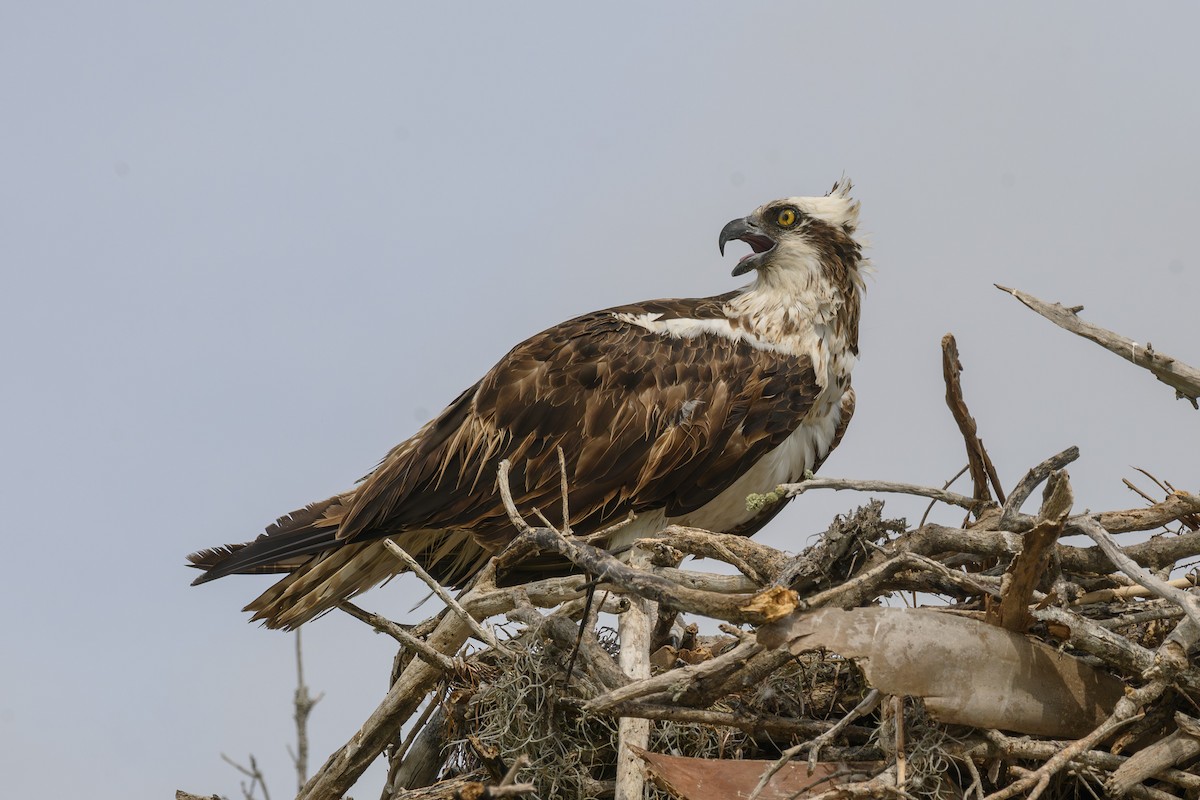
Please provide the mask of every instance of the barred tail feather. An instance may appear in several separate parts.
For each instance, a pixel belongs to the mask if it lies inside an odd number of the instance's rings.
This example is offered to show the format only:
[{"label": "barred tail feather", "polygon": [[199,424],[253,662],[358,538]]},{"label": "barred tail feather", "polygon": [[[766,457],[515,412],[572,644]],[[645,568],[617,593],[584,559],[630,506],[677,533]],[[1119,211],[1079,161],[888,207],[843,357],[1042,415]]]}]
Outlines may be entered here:
[{"label": "barred tail feather", "polygon": [[[242,609],[253,613],[252,621],[262,621],[267,628],[292,630],[357,595],[405,571],[405,567],[385,548],[383,539],[342,544],[336,537],[336,528],[271,533],[249,543],[210,549],[189,555],[191,565],[208,571],[194,583],[200,583],[230,574],[290,572]],[[403,533],[390,538],[412,555],[442,583],[452,586],[461,585],[485,564],[491,553],[476,543],[468,531],[423,530]]]},{"label": "barred tail feather", "polygon": [[254,613],[250,621],[262,621],[267,628],[291,630],[335,607],[338,603],[352,598],[404,569],[386,550],[381,539],[367,542],[349,544],[316,557],[269,588],[242,610]]},{"label": "barred tail feather", "polygon": [[291,572],[311,557],[336,545],[336,528],[321,529],[310,529],[284,533],[264,534],[251,542],[202,550],[187,556],[191,566],[205,570],[204,574],[193,580],[194,586],[232,574],[253,574]]}]

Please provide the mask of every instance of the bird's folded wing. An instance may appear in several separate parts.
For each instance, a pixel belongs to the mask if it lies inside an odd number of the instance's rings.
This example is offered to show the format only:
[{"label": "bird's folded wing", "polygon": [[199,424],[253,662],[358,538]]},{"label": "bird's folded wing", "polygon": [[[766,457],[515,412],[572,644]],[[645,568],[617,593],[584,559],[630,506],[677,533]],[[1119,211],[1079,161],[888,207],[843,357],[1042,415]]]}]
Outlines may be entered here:
[{"label": "bird's folded wing", "polygon": [[[480,382],[463,394],[419,434],[393,450],[351,497],[337,537],[343,540],[365,539],[414,529],[465,529],[494,550],[514,536],[495,486],[497,463],[510,460],[513,497],[521,511],[557,509],[560,496],[559,447],[565,455],[573,526],[579,533],[594,530],[630,511],[665,508],[668,516],[690,513],[716,497],[752,464],[787,438],[812,408],[821,390],[809,358],[758,345],[751,340],[698,329],[679,336],[627,321],[631,312],[619,308],[585,315],[552,328],[514,347]],[[639,314],[716,314],[716,307],[683,306],[698,301],[657,301],[656,310],[633,306]]]}]

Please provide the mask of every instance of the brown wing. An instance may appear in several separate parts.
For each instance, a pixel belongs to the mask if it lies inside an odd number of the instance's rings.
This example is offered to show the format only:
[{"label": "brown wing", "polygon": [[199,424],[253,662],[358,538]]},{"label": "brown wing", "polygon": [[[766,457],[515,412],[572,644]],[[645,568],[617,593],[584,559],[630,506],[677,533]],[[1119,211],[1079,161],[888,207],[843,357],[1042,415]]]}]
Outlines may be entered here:
[{"label": "brown wing", "polygon": [[491,553],[515,536],[495,488],[497,465],[502,458],[512,463],[511,484],[520,510],[559,508],[558,447],[565,453],[571,487],[572,527],[581,534],[597,530],[632,511],[665,508],[669,515],[682,515],[703,506],[791,433],[811,409],[818,390],[809,359],[763,350],[711,334],[673,339],[617,318],[615,313],[657,313],[664,317],[712,318],[721,316],[720,297],[701,300],[662,301],[593,313],[559,325],[517,346],[484,377],[414,436],[394,448],[358,488],[285,516],[254,542],[201,551],[188,559],[204,572],[198,583],[235,573],[291,571],[246,607],[270,627],[292,628],[401,571],[398,564],[376,540],[392,536],[443,582],[461,586]]},{"label": "brown wing", "polygon": [[[811,472],[815,473],[842,440],[855,409],[856,399],[853,387],[848,387],[843,394],[839,404],[841,416],[828,450],[823,456],[819,455],[811,468]],[[793,499],[785,497],[770,504],[765,505],[756,516],[736,527],[724,531],[727,533],[745,536],[753,536],[775,518]]]},{"label": "brown wing", "polygon": [[[517,346],[418,436],[393,451],[348,501],[337,538],[350,542],[421,529],[469,530],[487,549],[497,549],[514,536],[494,484],[499,460],[510,460],[513,495],[521,511],[557,509],[559,497],[558,447],[564,450],[568,472],[573,529],[586,534],[630,512],[664,507],[671,516],[694,511],[718,495],[757,460],[783,441],[798,425],[814,402],[818,389],[809,359],[766,350],[712,334],[676,339],[617,318],[621,308],[586,315],[553,328]],[[655,313],[690,317],[714,314],[713,300],[660,302]],[[645,312],[640,305],[628,313]]]}]

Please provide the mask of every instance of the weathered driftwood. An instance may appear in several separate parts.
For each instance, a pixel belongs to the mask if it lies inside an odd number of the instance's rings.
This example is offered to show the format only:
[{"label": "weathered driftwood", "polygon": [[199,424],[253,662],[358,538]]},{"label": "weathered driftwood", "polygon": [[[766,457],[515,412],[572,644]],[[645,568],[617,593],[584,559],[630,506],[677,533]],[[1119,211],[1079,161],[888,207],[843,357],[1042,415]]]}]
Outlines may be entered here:
[{"label": "weathered driftwood", "polygon": [[798,483],[782,485],[776,490],[780,496],[791,497],[799,496],[809,490],[826,489],[837,491],[848,490],[867,493],[901,494],[923,497],[947,504],[958,506],[973,512],[980,511],[990,505],[990,501],[972,498],[946,490],[907,483],[876,480],[855,480],[831,478],[810,478]]},{"label": "weathered driftwood", "polygon": [[990,610],[989,621],[1011,631],[1024,632],[1032,621],[1029,606],[1039,583],[1044,583],[1051,556],[1050,549],[1062,534],[1065,522],[1073,503],[1073,496],[1065,472],[1054,472],[1049,476],[1043,503],[1035,526],[1023,535],[1022,548],[1006,570],[1001,585],[1001,602]]},{"label": "weathered driftwood", "polygon": [[[656,622],[657,609],[654,603],[642,597],[636,597],[631,600],[628,610],[620,616],[619,631],[621,645],[618,662],[622,673],[633,681],[646,680],[651,677],[650,649],[651,645],[651,634]],[[649,746],[650,720],[639,717],[620,717],[615,786],[615,800],[642,800],[645,779],[638,751],[643,751]],[[649,559],[644,549],[635,546],[631,560],[631,567],[644,569],[649,566]]]},{"label": "weathered driftwood", "polygon": [[963,437],[968,457],[968,468],[974,489],[974,499],[990,503],[993,492],[1000,503],[1005,503],[1005,495],[995,467],[978,434],[978,427],[965,402],[960,377],[963,367],[960,360],[956,340],[952,334],[947,334],[942,338],[943,374],[946,391],[946,403]]},{"label": "weathered driftwood", "polygon": [[1193,733],[1178,730],[1168,736],[1150,745],[1143,750],[1135,754],[1114,771],[1105,788],[1115,797],[1123,797],[1134,787],[1160,773],[1200,756],[1200,739]]},{"label": "weathered driftwood", "polygon": [[1065,330],[1090,340],[1130,362],[1149,371],[1159,380],[1175,389],[1178,396],[1189,400],[1195,408],[1200,408],[1200,370],[1163,353],[1155,351],[1150,343],[1143,345],[1126,337],[1080,319],[1078,314],[1083,310],[1083,306],[1065,307],[1057,303],[1048,303],[1030,294],[996,284],[997,288],[1011,295],[1028,307]]},{"label": "weathered driftwood", "polygon": [[1175,587],[1154,576],[1123,552],[1107,531],[1095,520],[1084,518],[1078,523],[1079,528],[1098,543],[1111,562],[1139,585],[1144,586],[1156,595],[1181,607],[1193,623],[1200,626],[1200,599],[1191,593]]}]

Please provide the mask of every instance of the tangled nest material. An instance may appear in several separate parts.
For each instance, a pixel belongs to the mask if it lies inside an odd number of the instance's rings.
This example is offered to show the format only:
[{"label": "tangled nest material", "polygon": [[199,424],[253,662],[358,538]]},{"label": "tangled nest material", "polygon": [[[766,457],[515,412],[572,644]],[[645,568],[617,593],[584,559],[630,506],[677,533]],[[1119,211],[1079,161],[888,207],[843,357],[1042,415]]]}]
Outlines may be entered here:
[{"label": "tangled nest material", "polygon": [[[991,537],[1004,510],[994,504],[961,533],[961,547],[946,549],[947,529],[884,519],[882,502],[874,501],[833,523],[817,544],[795,557],[751,541],[693,530],[667,531],[661,540],[645,542],[648,565],[605,564],[610,555],[591,549],[580,565],[608,578],[614,588],[597,602],[612,603],[618,585],[632,591],[640,577],[659,576],[691,586],[702,584],[700,572],[687,576],[674,565],[684,553],[722,557],[757,577],[708,576],[721,588],[754,587],[733,609],[762,608],[777,620],[805,616],[805,606],[868,606],[899,591],[936,593],[949,602],[941,613],[999,626],[1006,598],[1019,591],[1029,593],[1016,604],[1030,615],[1019,619],[1025,636],[1046,642],[1086,667],[1137,688],[1142,698],[1122,718],[1098,719],[1092,733],[1070,742],[1012,737],[1002,713],[987,731],[938,718],[918,695],[898,704],[879,703],[855,718],[873,686],[857,660],[826,651],[792,653],[785,647],[765,648],[741,626],[724,625],[722,634],[704,635],[678,618],[658,631],[651,677],[638,683],[614,677],[619,644],[611,628],[580,622],[585,605],[577,598],[544,615],[524,591],[516,592],[508,618],[521,626],[498,648],[482,648],[441,679],[439,721],[424,730],[442,755],[440,777],[451,785],[467,776],[481,786],[497,786],[518,753],[529,757],[519,774],[532,798],[613,796],[619,743],[617,718],[629,714],[655,717],[646,748],[651,752],[698,759],[694,765],[809,755],[829,763],[873,764],[870,772],[847,784],[817,786],[809,796],[872,796],[871,792],[912,797],[1009,796],[1032,788],[1045,797],[1103,796],[1118,787],[1132,796],[1167,797],[1200,791],[1200,777],[1184,769],[1200,750],[1123,787],[1155,742],[1168,741],[1196,711],[1200,674],[1186,659],[1173,665],[1170,653],[1194,649],[1185,608],[1166,600],[1141,598],[1149,591],[1104,568],[1088,573],[1090,565],[1105,565],[1103,550],[1048,543],[1057,565],[1022,587],[1019,565],[1033,556],[1023,537]],[[1178,492],[1147,508],[1070,518],[1062,506],[1070,491],[1067,477],[1054,466],[1074,456],[1070,450],[1030,473],[1049,481],[1039,517],[1023,520],[1027,533],[1053,517],[1063,530],[1095,518],[1129,531],[1173,518],[1173,529],[1125,549],[1166,575],[1177,558],[1200,554],[1199,497]],[[648,798],[691,797],[660,780],[644,790]],[[663,610],[694,605],[667,592],[657,598]],[[582,547],[552,529],[529,529],[533,533]],[[714,605],[733,595],[701,590]],[[1006,557],[988,551],[1005,540],[1012,551]],[[566,668],[577,648],[580,656],[566,685]],[[779,600],[780,575],[792,586]],[[732,606],[706,609],[717,619]],[[1074,760],[1054,760],[1074,746]]]},{"label": "tangled nest material", "polygon": [[[448,693],[449,719],[460,721],[451,730],[444,774],[485,773],[500,754],[527,753],[531,761],[521,775],[537,788],[531,796],[544,798],[601,796],[612,791],[618,744],[618,728],[612,716],[592,714],[563,698],[585,701],[603,692],[603,685],[579,673],[568,692],[563,687],[564,667],[571,654],[531,627],[505,642],[511,655],[498,657],[492,650],[477,655],[476,663],[487,663],[486,667],[470,671],[471,680],[451,682]],[[712,705],[718,711],[796,715],[811,713],[822,719],[838,719],[860,701],[866,690],[862,676],[853,663],[827,654],[806,654],[769,675],[763,683]],[[777,757],[788,741],[727,726],[663,720],[652,729],[649,748],[655,752],[711,759]],[[601,628],[598,639],[616,656],[615,631]],[[711,637],[718,649],[737,643],[734,637]],[[864,743],[857,752],[879,756],[878,747]],[[671,796],[651,785],[647,798],[666,798]]]}]

